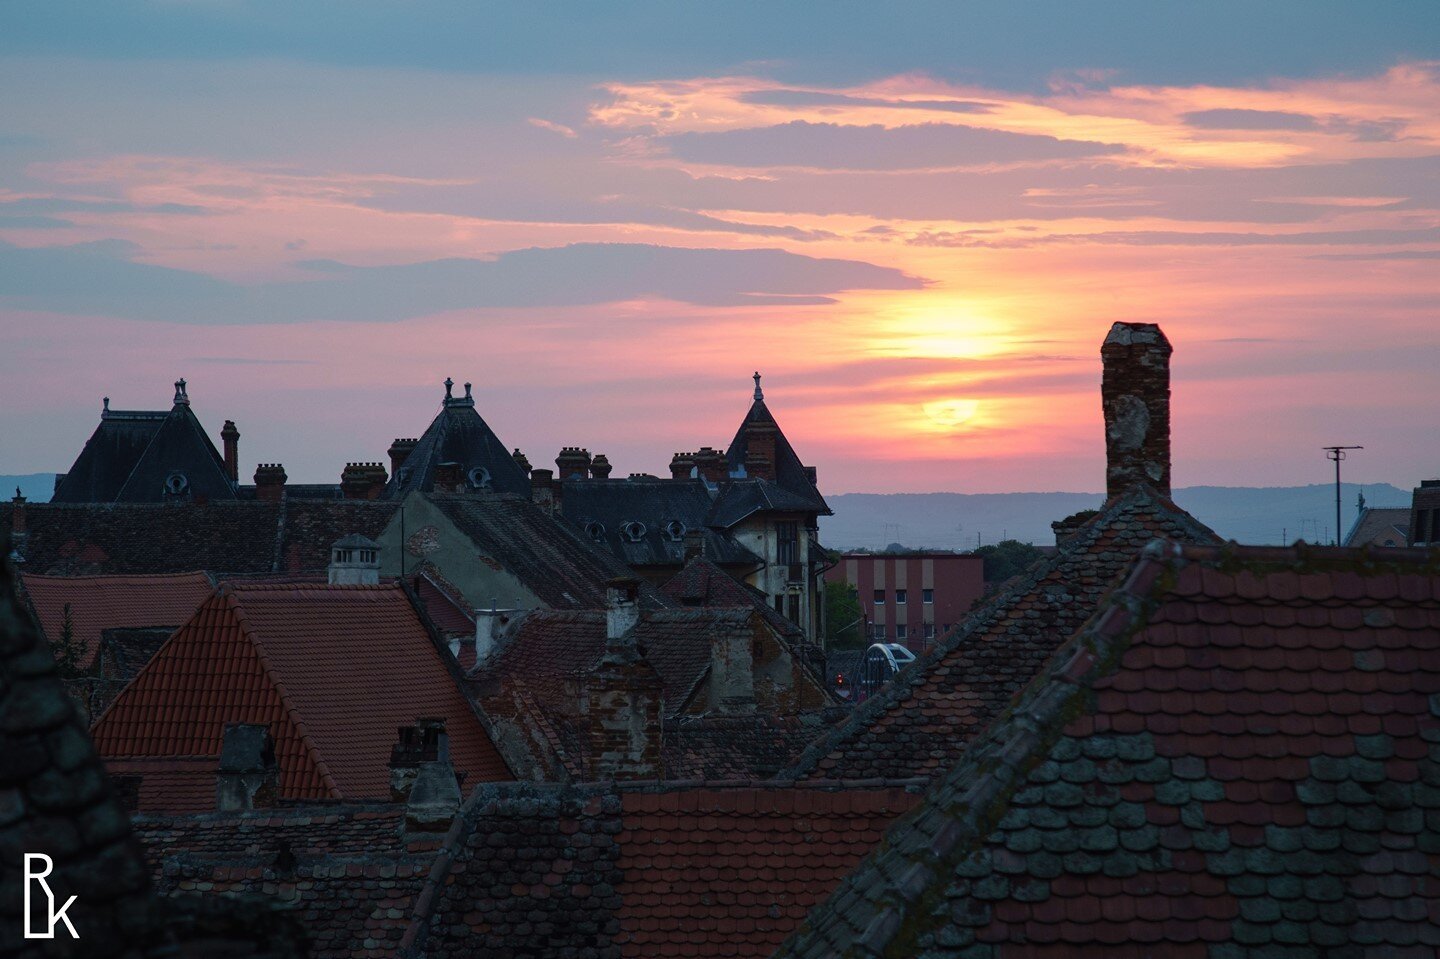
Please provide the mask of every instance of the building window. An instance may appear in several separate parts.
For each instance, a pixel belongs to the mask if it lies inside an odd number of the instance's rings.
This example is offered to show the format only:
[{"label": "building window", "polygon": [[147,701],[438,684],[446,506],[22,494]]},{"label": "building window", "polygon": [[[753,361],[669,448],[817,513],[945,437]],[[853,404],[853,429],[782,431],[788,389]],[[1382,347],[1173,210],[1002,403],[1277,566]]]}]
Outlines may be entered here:
[{"label": "building window", "polygon": [[883,606],[885,603],[886,594],[884,589],[876,589],[874,592],[874,604],[878,606]]},{"label": "building window", "polygon": [[900,641],[905,641],[908,637],[908,628],[906,624],[896,624],[896,638]]},{"label": "building window", "polygon": [[936,632],[934,623],[926,623],[924,626],[924,638],[927,640],[934,640]]},{"label": "building window", "polygon": [[783,521],[775,523],[777,539],[777,562],[781,565],[790,565],[799,563],[798,536],[798,522],[792,521]]},{"label": "building window", "polygon": [[877,623],[871,625],[871,633],[873,641],[882,642],[886,639],[886,625]]},{"label": "building window", "polygon": [[907,591],[904,589],[897,589],[895,592],[895,605],[907,605]]},{"label": "building window", "polygon": [[799,602],[800,598],[798,594],[789,594],[787,598],[787,608],[785,614],[788,619],[793,623],[798,624],[800,616]]},{"label": "building window", "polygon": [[924,604],[933,604],[934,600],[934,589],[922,589],[922,600]]}]

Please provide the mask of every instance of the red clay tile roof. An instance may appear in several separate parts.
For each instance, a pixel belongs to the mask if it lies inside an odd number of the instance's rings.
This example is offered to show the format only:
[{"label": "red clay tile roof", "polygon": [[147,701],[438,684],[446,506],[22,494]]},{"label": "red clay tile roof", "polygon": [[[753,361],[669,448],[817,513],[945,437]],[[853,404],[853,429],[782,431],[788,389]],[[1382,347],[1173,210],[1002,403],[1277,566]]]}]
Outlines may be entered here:
[{"label": "red clay tile roof", "polygon": [[388,758],[398,727],[411,725],[420,717],[445,717],[455,767],[468,775],[467,786],[511,776],[458,685],[443,654],[424,627],[404,591],[398,586],[292,586],[231,583],[221,587],[174,636],[97,721],[92,732],[102,757],[218,757],[225,725],[239,722],[268,724],[275,740],[283,799],[381,799],[389,794]]},{"label": "red clay tile roof", "polygon": [[601,957],[766,956],[817,901],[878,842],[887,824],[920,798],[901,785],[876,783],[845,790],[749,783],[649,787],[494,785],[477,792],[462,809],[460,826],[452,830],[399,956],[444,959],[483,955],[597,959]]},{"label": "red clay tile roof", "polygon": [[164,575],[95,576],[69,577],[22,575],[22,586],[48,640],[53,644],[60,639],[65,616],[64,607],[69,604],[73,635],[84,651],[80,661],[86,668],[92,663],[99,647],[102,631],[110,628],[176,627],[188,620],[215,587],[202,571]]},{"label": "red clay tile roof", "polygon": [[662,586],[661,591],[683,606],[720,607],[751,607],[757,609],[768,624],[782,636],[791,641],[803,640],[803,631],[766,602],[763,594],[737,580],[705,556],[697,556],[689,561],[684,568]]},{"label": "red clay tile roof", "polygon": [[1120,588],[1017,702],[930,791],[923,806],[890,829],[883,847],[849,878],[779,956],[909,955],[922,942],[927,956],[1224,955],[1432,955],[1440,944],[1440,850],[1435,823],[1440,814],[1440,551],[1181,547],[1159,542],[1146,550]]},{"label": "red clay tile roof", "polygon": [[449,591],[441,588],[427,576],[421,575],[413,579],[415,591],[424,605],[427,614],[442,633],[448,636],[456,635],[475,636],[476,625],[464,607],[462,601],[453,596]]},{"label": "red clay tile roof", "polygon": [[1218,543],[1220,538],[1166,498],[1142,486],[1112,499],[1052,557],[1036,564],[899,675],[881,692],[856,708],[851,716],[813,744],[785,776],[835,778],[934,776],[954,765],[970,738],[984,728],[1039,671],[1054,650],[1080,627],[1144,545],[1158,536],[1197,544]]},{"label": "red clay tile roof", "polygon": [[144,844],[155,887],[164,894],[186,894],[199,889],[226,895],[270,896],[294,910],[309,934],[312,959],[393,956],[414,909],[416,895],[430,873],[440,836],[403,836],[404,806],[346,806],[265,809],[246,813],[164,817],[145,815],[135,818],[134,828]]}]

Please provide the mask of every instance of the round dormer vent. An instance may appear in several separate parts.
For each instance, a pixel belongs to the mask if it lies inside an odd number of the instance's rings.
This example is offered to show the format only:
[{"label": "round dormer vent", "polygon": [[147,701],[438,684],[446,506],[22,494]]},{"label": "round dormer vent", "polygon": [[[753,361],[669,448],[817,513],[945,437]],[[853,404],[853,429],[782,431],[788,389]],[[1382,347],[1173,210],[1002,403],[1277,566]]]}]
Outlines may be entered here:
[{"label": "round dormer vent", "polygon": [[666,523],[663,529],[664,534],[667,540],[674,542],[680,541],[684,538],[686,531],[686,527],[684,523],[678,520],[673,520]]},{"label": "round dormer vent", "polygon": [[468,471],[468,479],[471,487],[478,490],[484,490],[491,488],[491,477],[489,471],[483,467],[475,467]]},{"label": "round dormer vent", "polygon": [[587,535],[597,541],[602,541],[605,534],[605,530],[604,525],[596,521],[591,521],[586,523],[584,528]]},{"label": "round dormer vent", "polygon": [[638,542],[642,541],[647,531],[645,524],[637,521],[629,521],[624,524],[621,531],[624,538],[630,542]]},{"label": "round dormer vent", "polygon": [[177,471],[173,471],[167,476],[164,482],[164,489],[167,494],[175,496],[183,494],[188,488],[188,479],[184,473]]}]

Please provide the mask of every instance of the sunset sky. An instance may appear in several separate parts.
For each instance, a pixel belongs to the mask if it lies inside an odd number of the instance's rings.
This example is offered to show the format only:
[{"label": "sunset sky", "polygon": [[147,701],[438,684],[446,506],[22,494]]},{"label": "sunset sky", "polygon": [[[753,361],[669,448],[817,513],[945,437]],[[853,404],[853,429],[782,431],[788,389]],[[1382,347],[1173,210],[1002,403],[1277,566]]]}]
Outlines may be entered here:
[{"label": "sunset sky", "polygon": [[237,420],[244,476],[258,460],[284,462],[293,481],[335,482],[346,460],[382,460],[391,437],[419,435],[436,411],[445,377],[473,382],[480,414],[538,467],[569,444],[608,454],[617,473],[664,472],[672,452],[729,442],[760,369],[771,408],[826,492],[1102,490],[1098,345],[1113,320],[1159,321],[1174,344],[1175,485],[1299,485],[1331,476],[1321,445],[1363,444],[1345,478],[1411,487],[1440,467],[1440,2],[1153,3],[447,3],[52,0],[0,7],[0,474],[65,470],[97,423],[103,395],[117,408],[165,408],[181,375],[207,428]]}]

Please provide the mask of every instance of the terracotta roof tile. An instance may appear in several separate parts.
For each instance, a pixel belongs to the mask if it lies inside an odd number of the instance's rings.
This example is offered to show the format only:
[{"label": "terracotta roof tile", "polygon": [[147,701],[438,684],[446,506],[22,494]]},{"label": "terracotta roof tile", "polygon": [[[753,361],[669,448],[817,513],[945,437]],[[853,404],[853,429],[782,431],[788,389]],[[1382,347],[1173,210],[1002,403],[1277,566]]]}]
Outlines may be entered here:
[{"label": "terracotta roof tile", "polygon": [[227,584],[206,601],[97,721],[92,732],[101,755],[110,758],[218,757],[224,726],[238,722],[266,724],[274,736],[282,797],[292,799],[380,798],[389,795],[388,757],[398,729],[423,716],[445,717],[456,769],[468,774],[467,784],[510,777],[507,770],[404,592],[397,586],[354,587]]},{"label": "terracotta roof tile", "polygon": [[176,627],[188,620],[214,589],[210,578],[201,572],[172,574],[64,577],[60,576],[22,575],[22,586],[48,640],[53,644],[60,639],[68,604],[73,636],[83,649],[82,665],[87,667],[93,662],[104,630],[113,628]]}]

